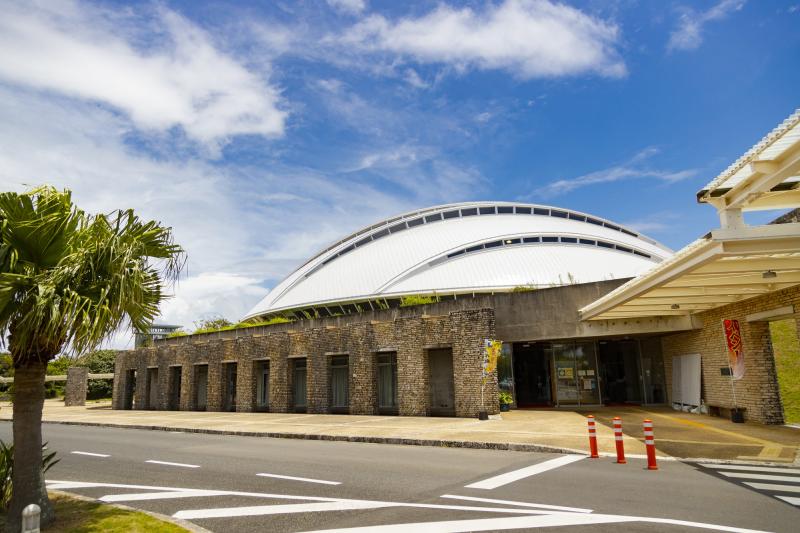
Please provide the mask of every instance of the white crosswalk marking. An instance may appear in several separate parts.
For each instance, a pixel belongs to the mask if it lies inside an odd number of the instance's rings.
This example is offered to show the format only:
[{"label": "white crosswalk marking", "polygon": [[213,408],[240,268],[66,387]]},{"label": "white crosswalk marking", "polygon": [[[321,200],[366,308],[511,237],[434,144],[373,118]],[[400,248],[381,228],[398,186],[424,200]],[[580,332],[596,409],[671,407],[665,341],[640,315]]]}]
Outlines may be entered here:
[{"label": "white crosswalk marking", "polygon": [[800,493],[800,486],[794,486],[775,484],[761,483],[757,483],[745,482],[744,484],[749,486],[755,489],[767,491],[788,492],[796,493]]},{"label": "white crosswalk marking", "polygon": [[716,470],[731,470],[749,472],[766,472],[771,473],[794,474],[800,476],[800,470],[794,471],[785,467],[774,467],[752,466],[746,465],[724,464],[702,464],[706,468],[712,468]]},{"label": "white crosswalk marking", "polygon": [[466,488],[484,489],[489,490],[544,472],[584,459],[587,456],[581,455],[566,455],[532,465],[527,467],[502,474],[467,485]]},{"label": "white crosswalk marking", "polygon": [[712,470],[716,473],[727,478],[734,483],[738,482],[742,485],[800,508],[800,497],[785,495],[785,493],[800,493],[800,468],[747,465],[725,464],[713,464],[705,463],[699,465],[707,469]]},{"label": "white crosswalk marking", "polygon": [[776,496],[776,497],[793,505],[800,507],[800,498],[796,497],[780,496]]},{"label": "white crosswalk marking", "polygon": [[774,481],[782,481],[792,483],[800,483],[800,476],[786,476],[762,474],[741,473],[735,472],[720,472],[722,475],[733,478],[752,479]]}]

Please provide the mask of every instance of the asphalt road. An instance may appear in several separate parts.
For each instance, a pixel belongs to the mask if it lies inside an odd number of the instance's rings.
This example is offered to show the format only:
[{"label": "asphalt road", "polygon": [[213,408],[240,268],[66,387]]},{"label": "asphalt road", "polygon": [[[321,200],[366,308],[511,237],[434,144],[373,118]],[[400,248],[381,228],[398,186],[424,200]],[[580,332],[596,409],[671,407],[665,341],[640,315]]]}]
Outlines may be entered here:
[{"label": "asphalt road", "polygon": [[[565,531],[696,531],[709,526],[783,532],[797,532],[800,509],[790,503],[797,492],[774,493],[774,487],[783,483],[789,491],[800,488],[800,469],[739,472],[677,462],[661,462],[659,471],[647,471],[643,460],[631,459],[623,466],[611,460],[533,453],[207,435],[185,433],[44,424],[44,437],[62,460],[47,474],[49,487],[182,518],[213,531],[304,531],[366,527],[371,531],[492,531],[549,528]],[[0,439],[11,440],[11,423],[0,423]],[[755,479],[762,491],[744,484]]]}]

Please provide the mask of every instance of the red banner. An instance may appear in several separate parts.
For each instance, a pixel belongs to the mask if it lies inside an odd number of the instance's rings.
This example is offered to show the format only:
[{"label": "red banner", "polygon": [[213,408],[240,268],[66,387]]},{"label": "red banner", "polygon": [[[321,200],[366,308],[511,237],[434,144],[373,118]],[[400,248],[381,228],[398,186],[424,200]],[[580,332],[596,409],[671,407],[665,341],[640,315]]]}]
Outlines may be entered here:
[{"label": "red banner", "polygon": [[724,319],[723,322],[730,366],[733,379],[738,380],[743,378],[745,372],[744,356],[741,332],[739,321],[732,319]]}]

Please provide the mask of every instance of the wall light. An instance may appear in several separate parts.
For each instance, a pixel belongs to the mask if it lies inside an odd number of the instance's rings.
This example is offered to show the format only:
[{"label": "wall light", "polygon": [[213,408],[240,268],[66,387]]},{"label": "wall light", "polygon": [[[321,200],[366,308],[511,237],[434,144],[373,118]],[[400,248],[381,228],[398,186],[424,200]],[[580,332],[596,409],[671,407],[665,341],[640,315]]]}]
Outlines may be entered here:
[{"label": "wall light", "polygon": [[762,273],[762,278],[765,279],[772,279],[777,277],[777,273],[771,270],[766,271]]}]

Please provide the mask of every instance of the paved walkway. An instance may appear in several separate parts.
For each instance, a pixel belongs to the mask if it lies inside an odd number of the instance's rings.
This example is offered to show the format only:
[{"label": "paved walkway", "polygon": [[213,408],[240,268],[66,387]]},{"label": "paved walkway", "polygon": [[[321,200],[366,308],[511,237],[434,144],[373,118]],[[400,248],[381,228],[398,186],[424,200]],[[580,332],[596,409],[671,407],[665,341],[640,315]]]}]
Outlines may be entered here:
[{"label": "paved walkway", "polygon": [[[84,407],[64,407],[62,400],[47,400],[42,419],[49,422],[215,433],[223,433],[294,438],[321,439],[544,451],[583,451],[587,450],[586,412],[550,409],[512,411],[487,421],[458,418],[322,415],[310,414],[193,412],[179,411],[113,411],[108,402],[91,403]],[[614,443],[611,419],[617,415],[623,419],[624,441],[627,454],[640,455],[645,453],[641,423],[645,417],[654,421],[658,455],[690,459],[735,460],[788,463],[796,462],[800,451],[800,430],[782,426],[766,426],[754,423],[734,424],[725,419],[677,412],[667,408],[607,407],[591,411],[598,419],[598,442],[601,453],[613,454]],[[10,420],[11,406],[3,402],[0,406],[0,420]]]}]

